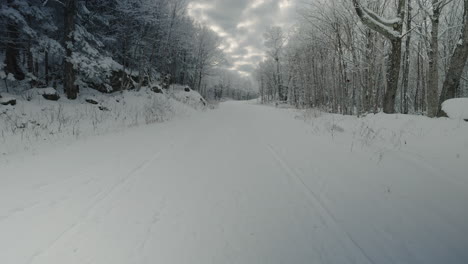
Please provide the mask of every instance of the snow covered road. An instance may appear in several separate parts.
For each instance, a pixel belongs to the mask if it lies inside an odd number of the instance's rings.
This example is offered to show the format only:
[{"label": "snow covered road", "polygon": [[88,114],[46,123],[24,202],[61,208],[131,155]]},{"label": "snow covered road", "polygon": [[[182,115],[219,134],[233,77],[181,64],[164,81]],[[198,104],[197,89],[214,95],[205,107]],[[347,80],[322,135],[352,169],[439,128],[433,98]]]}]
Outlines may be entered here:
[{"label": "snow covered road", "polygon": [[468,263],[468,208],[467,143],[461,142],[461,158],[449,167],[400,151],[391,151],[377,154],[363,148],[353,148],[334,142],[333,137],[314,136],[309,125],[293,118],[290,111],[243,102],[227,102],[218,109],[173,122],[131,129],[121,133],[91,138],[41,152],[36,156],[14,157],[0,164],[0,264],[67,264],[90,263],[94,264],[193,263],[404,263]]}]

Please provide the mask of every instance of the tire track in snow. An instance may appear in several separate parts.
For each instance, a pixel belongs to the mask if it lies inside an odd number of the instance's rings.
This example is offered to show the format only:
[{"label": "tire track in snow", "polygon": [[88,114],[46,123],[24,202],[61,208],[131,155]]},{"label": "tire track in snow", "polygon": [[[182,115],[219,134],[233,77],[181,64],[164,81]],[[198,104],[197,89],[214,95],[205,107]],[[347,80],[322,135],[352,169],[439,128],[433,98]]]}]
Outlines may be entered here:
[{"label": "tire track in snow", "polygon": [[99,164],[99,160],[91,162],[87,167],[86,167],[77,171],[77,173],[73,175],[59,178],[54,181],[50,182],[43,183],[37,184],[33,186],[33,190],[39,190],[46,189],[53,186],[60,184],[62,184],[65,182],[76,179],[77,177],[81,178],[81,176],[83,176],[92,172],[91,168],[95,165]]},{"label": "tire track in snow", "polygon": [[163,204],[159,210],[153,212],[153,213],[150,219],[150,222],[146,225],[145,232],[143,239],[137,244],[137,248],[135,249],[135,253],[131,256],[128,262],[131,263],[141,263],[141,256],[143,255],[144,251],[154,232],[156,226],[160,220],[160,216],[161,212],[165,206],[165,201],[163,200],[162,204]]},{"label": "tire track in snow", "polygon": [[[32,187],[28,191],[29,195],[33,194],[33,197],[37,195],[35,192],[42,192],[46,191],[43,189],[46,189],[59,184],[63,184],[65,182],[71,181],[77,179],[75,178],[80,178],[84,175],[88,174],[92,170],[89,168],[85,168],[77,171],[79,172],[71,176],[68,176],[57,179],[55,181],[48,183],[41,183],[30,186]],[[11,209],[5,214],[0,214],[0,222],[3,222],[7,220],[20,214],[26,213],[32,209],[34,209],[40,206],[42,206],[47,203],[43,201],[35,201],[30,203],[21,205]],[[85,182],[91,181],[95,178],[89,178]],[[94,165],[98,163],[98,161],[92,163],[89,165]],[[52,203],[58,203],[55,199]]]},{"label": "tire track in snow", "polygon": [[[332,212],[328,208],[320,197],[307,185],[303,179],[280,155],[274,148],[273,145],[264,143],[266,147],[273,157],[278,163],[283,171],[292,179],[299,185],[302,190],[303,194],[311,198],[311,202],[309,202],[310,205],[325,213],[319,213],[319,215],[325,223],[325,225],[328,226],[326,223],[331,223],[334,227],[335,231],[339,232],[344,234],[349,241],[354,245],[366,260],[370,263],[375,264],[373,260],[365,251],[346,229],[341,226]],[[331,220],[327,221],[323,217],[325,216]]]},{"label": "tire track in snow", "polygon": [[47,253],[51,250],[62,240],[69,236],[71,236],[76,233],[85,220],[89,218],[96,209],[109,198],[112,194],[117,192],[129,184],[132,179],[136,179],[140,172],[144,171],[149,165],[160,157],[161,152],[158,152],[152,156],[152,158],[146,160],[135,167],[124,177],[121,179],[110,188],[105,191],[100,192],[95,196],[99,196],[84,212],[82,216],[75,222],[67,228],[54,239],[46,248],[42,250],[37,252],[33,255],[28,263],[33,264],[37,259],[41,257],[45,257]]},{"label": "tire track in snow", "polygon": [[0,222],[2,222],[9,219],[10,218],[22,213],[26,212],[31,209],[35,208],[41,203],[39,202],[34,202],[27,204],[12,208],[9,210],[8,210],[7,214],[4,214],[0,215]]}]

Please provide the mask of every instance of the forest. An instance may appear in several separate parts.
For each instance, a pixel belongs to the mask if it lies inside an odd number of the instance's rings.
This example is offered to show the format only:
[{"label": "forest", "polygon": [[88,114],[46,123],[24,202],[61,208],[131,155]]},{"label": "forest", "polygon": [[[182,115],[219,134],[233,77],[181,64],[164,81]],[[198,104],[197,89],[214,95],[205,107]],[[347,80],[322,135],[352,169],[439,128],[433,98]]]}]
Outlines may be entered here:
[{"label": "forest", "polygon": [[258,65],[255,76],[259,84],[259,91],[263,102],[280,101],[289,103],[301,108],[317,107],[329,112],[356,115],[381,112],[389,113],[422,114],[432,117],[444,115],[441,109],[441,104],[448,99],[468,96],[468,75],[465,66],[468,56],[468,0],[374,0],[370,1],[358,0],[318,0],[316,1],[302,1],[299,5],[295,24],[287,28],[276,26],[272,27],[264,33],[267,59]]},{"label": "forest", "polygon": [[238,74],[227,69],[227,62],[220,47],[221,39],[210,27],[196,21],[187,14],[188,1],[181,0],[29,0],[0,0],[0,77],[3,83],[3,92],[12,93],[19,93],[27,89],[52,87],[56,89],[63,89],[68,99],[76,99],[81,88],[90,88],[105,93],[136,89],[155,83],[161,84],[166,89],[172,84],[188,85],[208,98],[218,99],[223,91],[230,97],[237,99],[248,99],[255,96],[251,82]]}]

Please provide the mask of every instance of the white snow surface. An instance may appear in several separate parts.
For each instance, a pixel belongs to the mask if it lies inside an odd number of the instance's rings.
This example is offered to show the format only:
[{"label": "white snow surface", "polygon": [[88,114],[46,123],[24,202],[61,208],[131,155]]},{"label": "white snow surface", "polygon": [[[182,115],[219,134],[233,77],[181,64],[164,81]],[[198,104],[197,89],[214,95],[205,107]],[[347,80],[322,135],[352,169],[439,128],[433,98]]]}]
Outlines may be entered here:
[{"label": "white snow surface", "polygon": [[[156,94],[145,86],[139,91],[125,91],[112,94],[102,94],[92,89],[81,89],[79,100],[69,101],[64,94],[60,94],[61,98],[57,101],[48,101],[43,98],[43,93],[62,93],[52,88],[42,89],[30,89],[18,95],[10,95],[2,92],[3,99],[16,98],[17,106],[0,106],[0,155],[6,155],[26,150],[31,151],[41,150],[42,147],[65,142],[70,142],[77,139],[99,134],[106,134],[112,132],[117,132],[129,127],[135,127],[141,125],[167,121],[175,117],[189,115],[197,110],[205,110],[200,101],[201,96],[195,91],[190,92],[193,96],[181,103],[175,99],[177,94]],[[100,104],[96,105],[88,103],[85,99],[92,99]]]},{"label": "white snow surface", "polygon": [[262,106],[249,102],[225,102],[213,111],[202,112],[167,122],[132,128],[122,132],[78,139],[74,142],[36,151],[0,156],[0,263],[63,264],[97,263],[101,264],[156,263],[397,263],[468,263],[468,124],[449,119],[433,119],[417,116],[377,114],[361,118]]},{"label": "white snow surface", "polygon": [[468,98],[457,98],[453,99],[450,99],[442,103],[442,109],[450,118],[457,119],[464,119],[468,120]]},{"label": "white snow surface", "polygon": [[1,104],[11,101],[16,99],[13,97],[8,95],[8,96],[3,95],[0,99],[0,104]]},{"label": "white snow surface", "polygon": [[51,87],[47,87],[49,88],[39,89],[38,90],[41,94],[50,95],[54,95],[58,93],[59,92],[55,91],[57,90]]}]

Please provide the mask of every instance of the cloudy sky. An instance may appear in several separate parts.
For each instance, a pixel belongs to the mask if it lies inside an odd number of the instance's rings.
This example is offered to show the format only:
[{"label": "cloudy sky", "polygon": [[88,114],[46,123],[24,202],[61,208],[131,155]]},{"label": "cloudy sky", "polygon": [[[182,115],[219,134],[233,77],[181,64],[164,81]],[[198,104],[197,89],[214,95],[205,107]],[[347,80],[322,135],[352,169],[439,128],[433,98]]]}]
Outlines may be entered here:
[{"label": "cloudy sky", "polygon": [[222,47],[230,64],[230,68],[244,74],[250,74],[254,69],[257,63],[263,59],[264,55],[264,45],[263,34],[270,26],[277,25],[285,27],[290,26],[296,11],[295,0],[192,0],[189,4],[189,14],[197,20],[209,26],[223,39],[223,43]]}]

